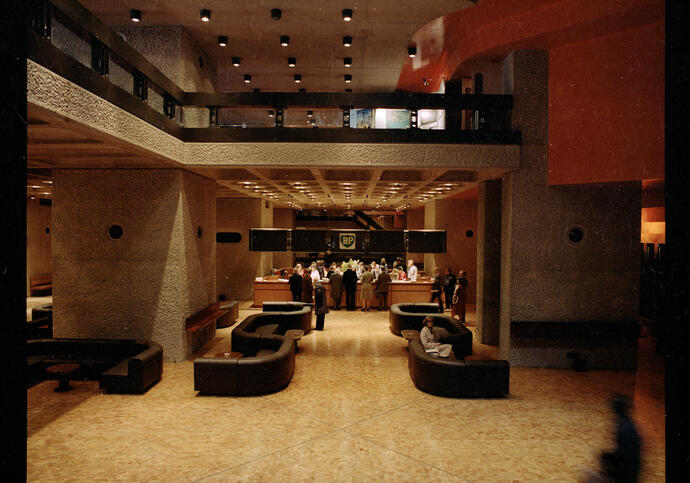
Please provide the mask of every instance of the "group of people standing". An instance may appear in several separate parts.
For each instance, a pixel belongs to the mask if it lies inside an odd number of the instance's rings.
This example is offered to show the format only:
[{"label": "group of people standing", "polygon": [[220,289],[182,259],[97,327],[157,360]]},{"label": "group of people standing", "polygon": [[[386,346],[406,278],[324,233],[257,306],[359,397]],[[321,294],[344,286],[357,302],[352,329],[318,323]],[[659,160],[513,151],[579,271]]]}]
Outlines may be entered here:
[{"label": "group of people standing", "polygon": [[440,274],[440,270],[438,268],[434,270],[434,275],[432,281],[431,298],[431,302],[437,301],[441,311],[445,310],[441,294],[443,293],[445,301],[445,308],[451,310],[451,316],[458,318],[462,323],[466,323],[466,307],[468,280],[463,270],[459,271],[457,277],[453,274],[450,268],[446,268],[443,275]]},{"label": "group of people standing", "polygon": [[[402,259],[396,259],[390,270],[384,257],[379,263],[372,261],[370,265],[362,262],[344,262],[340,267],[334,262],[327,268],[323,260],[314,261],[306,269],[300,264],[296,265],[289,279],[289,284],[293,300],[309,303],[314,303],[317,308],[317,327],[319,302],[327,309],[328,304],[325,295],[325,291],[319,282],[326,277],[330,285],[334,308],[340,311],[343,291],[345,292],[345,303],[347,311],[354,311],[357,283],[361,280],[362,311],[372,310],[372,300],[377,297],[379,301],[378,307],[382,310],[388,310],[387,299],[389,284],[395,280],[417,281],[419,271],[412,260],[408,260],[406,271]],[[465,307],[467,295],[467,278],[461,269],[456,277],[448,267],[442,276],[437,268],[432,281],[431,302],[437,300],[442,312],[444,308],[441,294],[444,294],[445,308],[451,310],[451,315],[464,323],[466,312]],[[319,301],[315,299],[319,296]]]}]

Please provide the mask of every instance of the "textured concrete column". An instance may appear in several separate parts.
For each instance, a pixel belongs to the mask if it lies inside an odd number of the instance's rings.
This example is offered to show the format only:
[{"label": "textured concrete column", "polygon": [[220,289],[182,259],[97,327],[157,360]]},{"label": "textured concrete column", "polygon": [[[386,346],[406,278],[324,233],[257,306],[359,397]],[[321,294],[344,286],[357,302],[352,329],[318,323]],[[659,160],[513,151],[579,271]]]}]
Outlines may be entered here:
[{"label": "textured concrete column", "polygon": [[482,344],[499,344],[500,318],[500,285],[501,263],[501,191],[502,187],[500,179],[479,183],[479,193],[477,223],[477,268],[476,337]]},{"label": "textured concrete column", "polygon": [[[215,184],[208,179],[179,170],[68,170],[54,170],[53,233],[53,269],[54,331],[56,337],[135,339],[152,340],[162,344],[166,360],[181,361],[190,356],[193,342],[185,329],[185,319],[216,300],[215,283]],[[114,226],[121,227],[121,237],[117,232]]]},{"label": "textured concrete column", "polygon": [[[502,194],[502,211],[500,356],[515,365],[538,367],[570,367],[566,354],[574,350],[585,354],[591,367],[634,367],[636,359],[636,339],[628,337],[624,339],[593,337],[586,339],[555,335],[548,337],[511,336],[511,323],[516,322],[584,322],[634,321],[638,312],[639,280],[640,182],[569,186],[547,186],[548,160],[548,53],[533,51],[520,51],[509,54],[504,63],[505,92],[514,97],[513,128],[522,131],[520,168],[504,177]],[[580,230],[581,238],[573,242],[569,236],[573,229]]]}]

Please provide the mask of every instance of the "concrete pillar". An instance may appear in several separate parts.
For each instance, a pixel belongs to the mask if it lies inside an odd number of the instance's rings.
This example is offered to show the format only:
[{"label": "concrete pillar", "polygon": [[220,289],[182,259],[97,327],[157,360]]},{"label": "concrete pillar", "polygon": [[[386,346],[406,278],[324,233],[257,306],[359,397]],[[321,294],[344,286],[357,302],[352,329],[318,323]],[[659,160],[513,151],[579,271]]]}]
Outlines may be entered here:
[{"label": "concrete pillar", "polygon": [[[639,287],[640,182],[568,186],[548,186],[548,52],[520,51],[509,54],[504,63],[505,93],[513,95],[514,105],[512,116],[513,128],[522,131],[520,168],[504,177],[502,193],[502,219],[500,329],[500,356],[515,365],[538,367],[571,367],[565,354],[574,350],[586,353],[591,367],[634,367],[636,358],[636,339],[596,338],[583,339],[556,335],[548,337],[511,336],[511,323],[516,322],[586,322],[630,321],[637,318]],[[579,241],[571,241],[572,230],[579,230]]]},{"label": "concrete pillar", "polygon": [[166,360],[181,361],[190,356],[193,342],[185,329],[185,319],[216,300],[215,281],[215,184],[208,179],[180,170],[78,170],[56,169],[54,173],[54,195],[52,208],[54,329],[55,337],[137,339],[152,340],[162,344]]},{"label": "concrete pillar", "polygon": [[499,344],[500,318],[500,286],[501,264],[501,191],[502,187],[500,179],[479,183],[479,193],[477,223],[477,268],[476,337],[482,344]]}]

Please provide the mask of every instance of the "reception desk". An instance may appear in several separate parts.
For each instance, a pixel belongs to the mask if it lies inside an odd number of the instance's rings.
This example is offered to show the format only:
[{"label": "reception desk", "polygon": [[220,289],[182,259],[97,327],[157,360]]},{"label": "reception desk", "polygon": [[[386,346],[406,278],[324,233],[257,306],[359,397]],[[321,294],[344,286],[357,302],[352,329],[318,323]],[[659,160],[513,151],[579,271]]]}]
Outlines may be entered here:
[{"label": "reception desk", "polygon": [[[432,282],[418,282],[396,281],[389,284],[388,297],[387,306],[398,303],[430,302]],[[288,301],[292,300],[292,295],[289,289],[289,283],[285,280],[255,280],[254,285],[254,307],[261,307],[263,302],[274,301]],[[334,306],[329,283],[327,279],[321,281],[325,288],[329,307]],[[360,294],[361,288],[361,282],[357,282],[356,303],[358,307],[362,306]],[[378,307],[379,302],[376,296],[371,302],[371,307]],[[345,291],[343,288],[341,302],[341,307],[345,307]]]}]

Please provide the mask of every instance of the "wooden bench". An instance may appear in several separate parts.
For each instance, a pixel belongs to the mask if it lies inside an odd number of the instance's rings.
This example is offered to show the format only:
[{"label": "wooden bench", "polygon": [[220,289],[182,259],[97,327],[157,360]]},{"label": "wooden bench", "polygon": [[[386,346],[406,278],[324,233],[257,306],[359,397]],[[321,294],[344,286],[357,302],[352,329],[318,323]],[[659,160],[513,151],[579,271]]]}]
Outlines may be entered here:
[{"label": "wooden bench", "polygon": [[30,275],[30,294],[33,296],[44,292],[51,291],[52,293],[52,274],[42,274],[38,275]]},{"label": "wooden bench", "polygon": [[220,302],[216,302],[195,313],[186,319],[186,331],[192,338],[191,343],[193,352],[195,352],[205,344],[215,337],[216,321],[219,317],[223,316],[227,311],[220,309]]},{"label": "wooden bench", "polygon": [[224,315],[218,318],[216,322],[216,328],[223,328],[228,327],[234,324],[237,320],[239,316],[239,301],[223,301],[220,305],[220,309],[227,311]]}]

